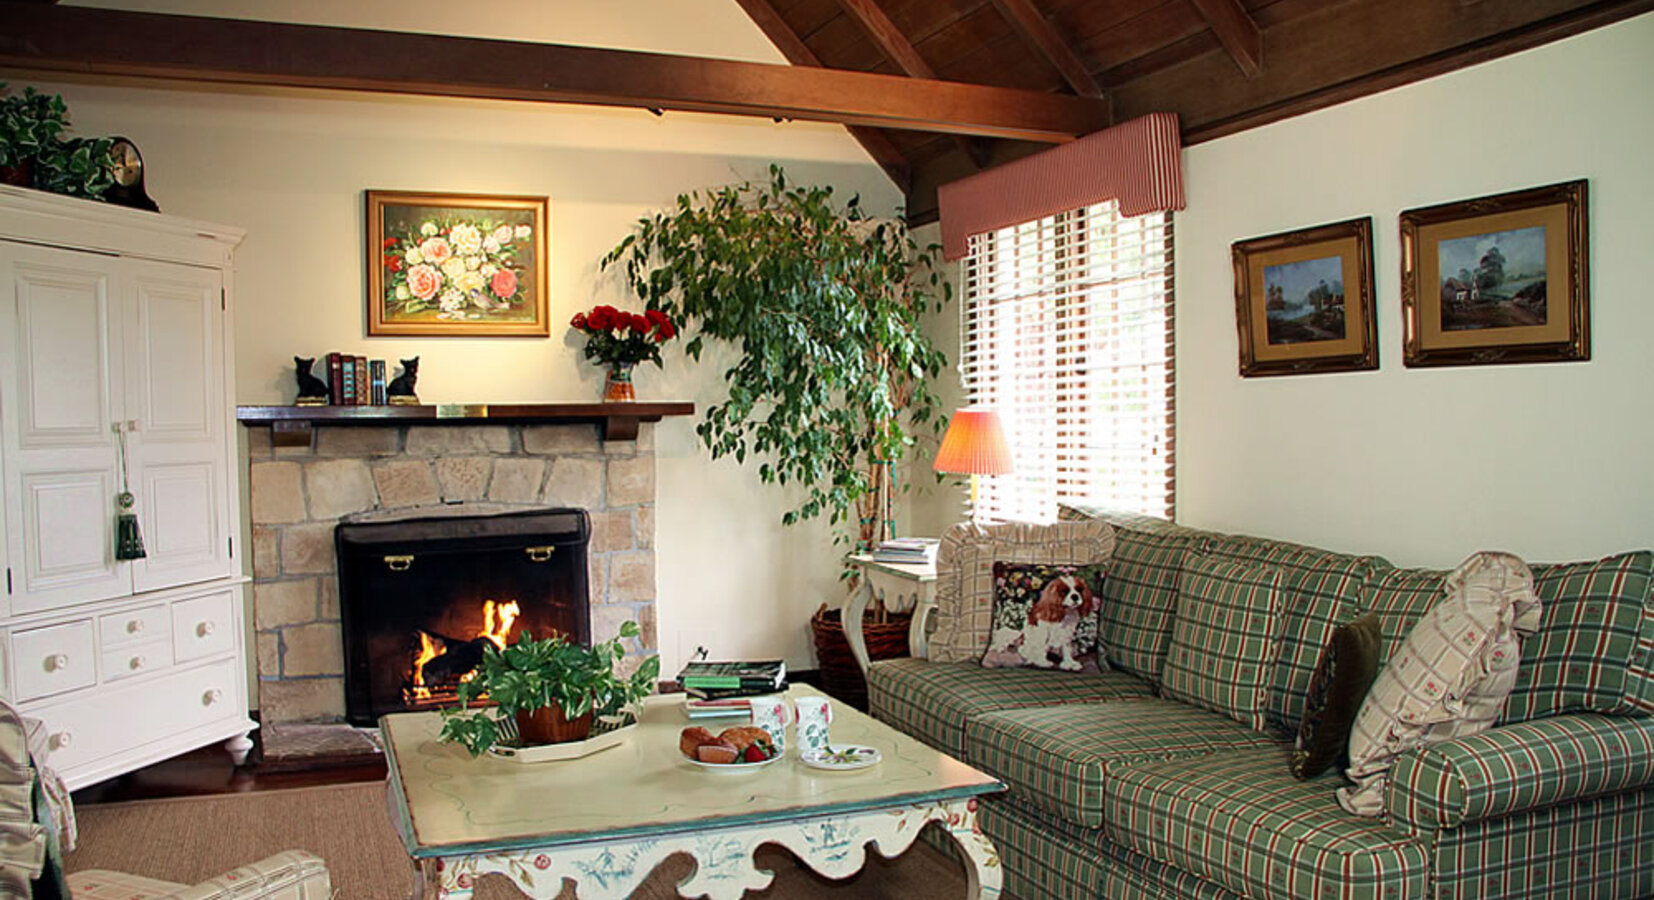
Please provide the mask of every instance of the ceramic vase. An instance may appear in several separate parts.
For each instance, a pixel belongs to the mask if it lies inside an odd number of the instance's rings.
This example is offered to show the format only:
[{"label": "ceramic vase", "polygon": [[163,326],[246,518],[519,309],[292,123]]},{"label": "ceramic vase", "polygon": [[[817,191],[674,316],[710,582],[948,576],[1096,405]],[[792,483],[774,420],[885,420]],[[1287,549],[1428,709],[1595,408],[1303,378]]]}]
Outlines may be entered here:
[{"label": "ceramic vase", "polygon": [[603,402],[628,402],[636,400],[632,379],[635,363],[627,362],[616,362],[610,364],[604,387]]}]

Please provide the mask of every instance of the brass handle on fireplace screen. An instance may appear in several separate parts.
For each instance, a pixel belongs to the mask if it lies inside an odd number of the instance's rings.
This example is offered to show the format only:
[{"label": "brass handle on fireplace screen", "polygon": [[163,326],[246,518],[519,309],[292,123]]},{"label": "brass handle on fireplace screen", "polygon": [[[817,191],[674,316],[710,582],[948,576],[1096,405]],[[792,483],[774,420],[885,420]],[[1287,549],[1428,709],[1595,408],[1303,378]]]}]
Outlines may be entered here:
[{"label": "brass handle on fireplace screen", "polygon": [[543,563],[548,561],[556,548],[551,545],[529,547],[525,548],[525,552],[531,561],[537,563]]},{"label": "brass handle on fireplace screen", "polygon": [[412,555],[386,555],[382,559],[389,569],[394,572],[403,572],[408,571],[415,557]]}]

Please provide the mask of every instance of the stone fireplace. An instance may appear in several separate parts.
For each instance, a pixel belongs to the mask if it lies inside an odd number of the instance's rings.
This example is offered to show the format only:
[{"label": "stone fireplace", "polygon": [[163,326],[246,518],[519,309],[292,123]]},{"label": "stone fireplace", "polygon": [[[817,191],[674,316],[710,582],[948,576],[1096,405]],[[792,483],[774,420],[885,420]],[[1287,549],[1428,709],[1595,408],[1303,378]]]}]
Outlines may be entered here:
[{"label": "stone fireplace", "polygon": [[345,656],[334,529],[345,518],[423,518],[466,512],[454,507],[475,504],[479,509],[569,507],[586,511],[591,528],[586,560],[591,638],[601,641],[615,634],[623,621],[637,620],[643,633],[628,648],[628,662],[657,651],[655,619],[654,484],[654,425],[644,422],[633,440],[600,440],[598,426],[590,424],[437,425],[384,424],[317,427],[308,446],[288,447],[273,445],[269,427],[249,427],[255,623],[261,719],[267,723],[345,720]]}]

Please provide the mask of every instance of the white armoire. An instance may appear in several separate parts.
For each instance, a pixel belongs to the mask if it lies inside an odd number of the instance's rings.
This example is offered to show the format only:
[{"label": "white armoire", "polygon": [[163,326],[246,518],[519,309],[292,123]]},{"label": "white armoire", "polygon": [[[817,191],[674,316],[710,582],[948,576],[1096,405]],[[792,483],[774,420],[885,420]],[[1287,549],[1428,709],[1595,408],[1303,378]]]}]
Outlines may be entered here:
[{"label": "white armoire", "polygon": [[[0,693],[24,713],[45,721],[50,763],[74,789],[219,740],[241,762],[250,747],[243,600],[233,414],[230,305],[233,251],[244,234],[238,229],[21,189],[0,187],[0,445],[6,589],[0,607]],[[124,489],[132,494],[146,556],[131,560],[116,559],[117,499]]]}]

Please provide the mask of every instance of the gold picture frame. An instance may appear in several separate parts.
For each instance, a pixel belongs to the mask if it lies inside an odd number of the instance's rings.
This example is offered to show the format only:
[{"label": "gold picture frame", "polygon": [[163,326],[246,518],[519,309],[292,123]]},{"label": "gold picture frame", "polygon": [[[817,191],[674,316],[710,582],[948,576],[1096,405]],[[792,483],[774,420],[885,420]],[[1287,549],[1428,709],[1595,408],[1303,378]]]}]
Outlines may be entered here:
[{"label": "gold picture frame", "polygon": [[1232,245],[1241,377],[1372,370],[1378,368],[1377,330],[1374,312],[1372,218],[1365,217],[1240,241]]},{"label": "gold picture frame", "polygon": [[1587,199],[1587,183],[1584,179],[1406,211],[1400,216],[1405,365],[1411,367],[1579,361],[1590,360]]},{"label": "gold picture frame", "polygon": [[477,195],[366,190],[368,336],[464,337],[469,336],[549,336],[548,221],[550,200],[543,196]]}]

